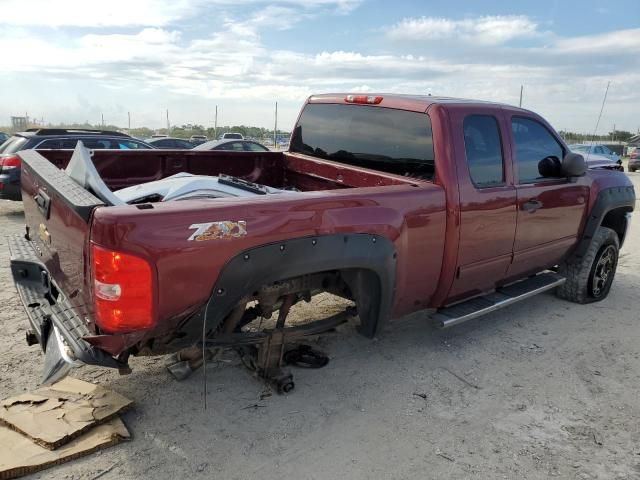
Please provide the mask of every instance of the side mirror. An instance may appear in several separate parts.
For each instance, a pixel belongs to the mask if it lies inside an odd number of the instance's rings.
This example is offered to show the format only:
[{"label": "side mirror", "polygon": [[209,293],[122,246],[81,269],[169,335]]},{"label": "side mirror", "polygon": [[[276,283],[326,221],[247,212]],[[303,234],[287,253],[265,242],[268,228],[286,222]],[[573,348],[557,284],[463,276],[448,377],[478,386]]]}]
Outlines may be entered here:
[{"label": "side mirror", "polygon": [[585,175],[587,169],[587,165],[585,161],[583,156],[577,153],[569,152],[564,158],[562,162],[562,172],[564,176],[571,177],[579,177]]},{"label": "side mirror", "polygon": [[562,177],[564,176],[561,161],[555,156],[549,156],[541,160],[538,164],[538,170],[541,177],[547,178]]}]

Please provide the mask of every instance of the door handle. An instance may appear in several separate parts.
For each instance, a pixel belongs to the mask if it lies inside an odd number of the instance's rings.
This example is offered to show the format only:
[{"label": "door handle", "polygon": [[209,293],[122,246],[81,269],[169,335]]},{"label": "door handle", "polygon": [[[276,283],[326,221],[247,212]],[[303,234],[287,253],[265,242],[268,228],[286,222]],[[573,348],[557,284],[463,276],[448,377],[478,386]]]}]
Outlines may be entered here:
[{"label": "door handle", "polygon": [[538,201],[540,200],[533,199],[523,203],[521,206],[521,209],[530,213],[533,213],[543,206],[542,202]]}]

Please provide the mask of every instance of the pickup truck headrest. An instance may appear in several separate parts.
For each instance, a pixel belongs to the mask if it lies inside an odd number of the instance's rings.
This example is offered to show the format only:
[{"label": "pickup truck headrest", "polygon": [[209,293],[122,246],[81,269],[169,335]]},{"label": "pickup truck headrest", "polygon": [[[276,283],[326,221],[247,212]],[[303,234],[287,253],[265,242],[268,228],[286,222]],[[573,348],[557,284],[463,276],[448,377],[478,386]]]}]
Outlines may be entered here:
[{"label": "pickup truck headrest", "polygon": [[92,154],[90,150],[85,147],[82,141],[78,141],[70,161],[65,170],[67,175],[82,187],[91,192],[108,205],[125,205],[126,203],[117,197],[107,186],[101,178],[94,165],[91,158]]}]

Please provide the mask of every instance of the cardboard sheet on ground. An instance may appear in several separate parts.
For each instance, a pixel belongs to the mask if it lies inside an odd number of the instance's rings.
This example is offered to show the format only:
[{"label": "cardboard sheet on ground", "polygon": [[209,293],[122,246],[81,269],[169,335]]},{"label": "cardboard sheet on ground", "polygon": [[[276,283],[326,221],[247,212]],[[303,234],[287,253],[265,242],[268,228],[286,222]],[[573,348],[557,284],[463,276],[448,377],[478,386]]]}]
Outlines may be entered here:
[{"label": "cardboard sheet on ground", "polygon": [[68,377],[55,384],[4,400],[0,404],[0,423],[29,437],[38,444],[49,449],[55,449],[80,435],[91,428],[112,418],[132,403],[130,400],[115,392],[108,390],[103,387]]},{"label": "cardboard sheet on ground", "polygon": [[115,418],[97,427],[55,450],[50,450],[36,444],[29,438],[4,426],[0,426],[0,480],[12,479],[56,465],[61,464],[88,454],[94,451],[113,445],[129,438],[129,433],[126,427],[119,418]]}]

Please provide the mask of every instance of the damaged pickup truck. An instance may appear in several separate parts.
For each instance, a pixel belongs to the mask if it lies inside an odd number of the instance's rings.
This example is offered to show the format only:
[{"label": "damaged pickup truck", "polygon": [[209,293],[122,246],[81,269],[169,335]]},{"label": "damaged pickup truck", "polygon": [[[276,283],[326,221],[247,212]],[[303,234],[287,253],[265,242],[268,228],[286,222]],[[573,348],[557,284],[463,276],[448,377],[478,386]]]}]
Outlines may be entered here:
[{"label": "damaged pickup truck", "polygon": [[[307,335],[325,332],[352,317],[363,336],[374,337],[390,320],[423,309],[440,327],[449,327],[548,290],[578,304],[603,300],[610,290],[635,199],[632,183],[622,172],[588,169],[543,118],[529,111],[501,104],[426,96],[329,94],[310,97],[301,111],[287,152],[88,151],[79,144],[75,151],[22,151],[22,192],[27,226],[25,235],[11,240],[11,265],[15,283],[30,320],[29,343],[39,343],[45,351],[45,382],[63,376],[71,365],[90,364],[127,370],[129,356],[178,353],[175,359],[197,368],[208,348],[233,346],[251,354],[253,366],[283,392],[293,388],[292,376],[281,369],[287,345]],[[292,326],[287,318],[292,307],[325,291],[352,302],[335,315]],[[256,319],[274,318],[267,328],[255,328]]]}]

